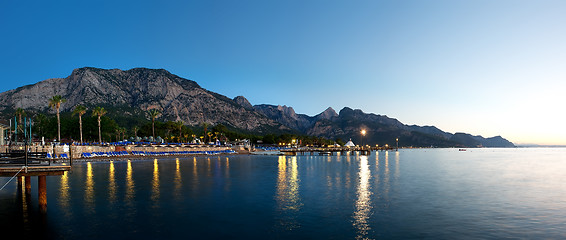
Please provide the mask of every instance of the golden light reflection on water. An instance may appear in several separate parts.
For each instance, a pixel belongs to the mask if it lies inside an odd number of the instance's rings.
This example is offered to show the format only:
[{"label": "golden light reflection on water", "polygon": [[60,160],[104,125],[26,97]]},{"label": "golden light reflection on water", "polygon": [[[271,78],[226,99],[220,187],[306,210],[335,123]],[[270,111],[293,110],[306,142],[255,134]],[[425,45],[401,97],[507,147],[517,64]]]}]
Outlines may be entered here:
[{"label": "golden light reflection on water", "polygon": [[60,197],[59,203],[61,206],[61,210],[62,208],[64,212],[65,210],[67,214],[71,213],[68,211],[69,207],[70,196],[69,193],[69,180],[68,171],[64,171],[63,175],[61,175],[60,182],[60,187],[59,191]]},{"label": "golden light reflection on water", "polygon": [[[375,157],[376,155],[375,165],[375,169],[377,173],[379,169],[379,151],[376,151]],[[377,177],[376,179],[378,179]]]},{"label": "golden light reflection on water", "polygon": [[[284,200],[284,198],[287,186],[286,181],[286,158],[283,156],[279,156],[278,161],[278,172],[277,197],[278,195],[277,200]],[[283,201],[279,202],[282,203]]]},{"label": "golden light reflection on water", "polygon": [[135,184],[133,178],[133,171],[131,163],[131,160],[128,160],[127,164],[126,181],[126,201],[130,204],[132,204],[133,201],[135,196],[135,190],[134,192]]},{"label": "golden light reflection on water", "polygon": [[231,187],[230,169],[230,167],[229,162],[230,162],[228,157],[226,157],[225,162],[225,168],[224,179],[226,179],[224,186],[225,191],[229,191]]},{"label": "golden light reflection on water", "polygon": [[390,185],[390,174],[389,155],[389,151],[386,151],[385,154],[385,172],[383,180],[384,182],[383,196],[388,196]]},{"label": "golden light reflection on water", "polygon": [[229,172],[230,166],[229,164],[230,162],[228,157],[226,157],[226,161],[224,162],[226,162],[225,167],[225,176],[228,177],[229,177]]},{"label": "golden light reflection on water", "polygon": [[368,233],[371,228],[369,225],[369,219],[372,208],[371,201],[371,194],[369,180],[371,176],[371,170],[369,169],[369,165],[367,156],[360,156],[359,178],[359,182],[357,192],[357,199],[355,204],[354,221],[354,227],[356,228],[357,234],[356,239],[367,239]]},{"label": "golden light reflection on water", "polygon": [[289,195],[290,203],[291,203],[288,207],[288,209],[299,210],[300,206],[301,206],[299,194],[299,182],[298,173],[297,158],[292,156],[291,161],[291,177],[289,183],[290,188]]},{"label": "golden light reflection on water", "polygon": [[395,179],[398,179],[400,174],[400,165],[399,161],[400,159],[400,155],[399,151],[396,151],[395,156]]},{"label": "golden light reflection on water", "polygon": [[[20,189],[21,198],[22,210],[22,216],[23,224],[27,226],[28,225],[30,220],[29,215],[29,209],[32,207],[28,205],[31,203],[31,197],[29,192],[26,193],[25,186],[25,184],[22,185]],[[25,178],[24,176],[24,180],[29,177],[30,176],[26,176]]]},{"label": "golden light reflection on water", "polygon": [[195,176],[196,178],[197,174],[197,164],[196,157],[194,157],[193,160],[193,176]]},{"label": "golden light reflection on water", "polygon": [[385,154],[385,170],[387,176],[389,173],[389,151],[386,151]]},{"label": "golden light reflection on water", "polygon": [[[346,171],[345,174],[344,178],[345,182],[344,185],[346,189],[350,189],[351,187],[351,180],[350,171]],[[348,166],[349,165],[351,164],[351,159],[350,161],[351,156],[350,155],[347,159]]]},{"label": "golden light reflection on water", "polygon": [[160,194],[159,172],[158,161],[157,159],[156,159],[154,159],[153,166],[153,172],[152,189],[152,193],[151,198],[154,203],[154,207],[156,207],[159,200]]},{"label": "golden light reflection on water", "polygon": [[176,166],[174,182],[175,182],[175,195],[173,195],[177,197],[181,195],[180,194],[182,186],[182,181],[180,167],[180,163],[179,158],[176,158]]},{"label": "golden light reflection on water", "polygon": [[113,161],[110,161],[109,168],[109,176],[108,180],[109,184],[108,190],[109,194],[109,199],[108,199],[110,203],[114,203],[116,201],[116,197],[117,191],[115,177],[115,169]]},{"label": "golden light reflection on water", "polygon": [[198,179],[197,161],[196,157],[193,157],[193,167],[192,180],[189,182],[193,182],[192,183],[191,189],[196,192],[198,189],[200,185]]},{"label": "golden light reflection on water", "polygon": [[94,211],[95,207],[94,206],[95,203],[94,198],[94,188],[93,171],[91,162],[87,162],[86,185],[85,183],[85,200],[86,210]]},{"label": "golden light reflection on water", "polygon": [[207,159],[207,172],[208,176],[212,176],[211,161],[209,157]]},{"label": "golden light reflection on water", "polygon": [[299,193],[300,181],[298,172],[297,157],[292,157],[289,161],[290,166],[287,165],[288,162],[285,156],[279,156],[278,163],[278,169],[277,192],[276,200],[280,211],[286,216],[280,222],[283,227],[287,230],[295,229],[299,227],[299,223],[297,222],[296,215],[301,209],[302,205]]}]

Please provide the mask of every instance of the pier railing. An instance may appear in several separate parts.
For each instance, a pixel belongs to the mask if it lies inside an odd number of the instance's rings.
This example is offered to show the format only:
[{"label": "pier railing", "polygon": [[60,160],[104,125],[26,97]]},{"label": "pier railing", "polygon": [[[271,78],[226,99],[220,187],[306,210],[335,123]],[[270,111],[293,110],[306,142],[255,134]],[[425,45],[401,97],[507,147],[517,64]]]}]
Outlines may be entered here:
[{"label": "pier railing", "polygon": [[0,164],[18,165],[22,165],[26,166],[31,165],[50,165],[50,161],[47,158],[47,152],[34,152],[16,151],[18,150],[10,152],[0,153]]}]

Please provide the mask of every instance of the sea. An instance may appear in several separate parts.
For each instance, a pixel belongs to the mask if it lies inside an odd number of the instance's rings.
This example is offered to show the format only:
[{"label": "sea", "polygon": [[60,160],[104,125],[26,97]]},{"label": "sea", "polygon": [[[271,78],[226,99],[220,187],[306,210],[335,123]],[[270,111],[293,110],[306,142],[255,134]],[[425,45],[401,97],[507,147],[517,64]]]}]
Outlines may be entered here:
[{"label": "sea", "polygon": [[[225,155],[132,159],[117,159],[110,161],[74,163],[71,171],[62,176],[47,176],[47,213],[41,213],[38,206],[37,179],[32,177],[32,194],[23,194],[13,179],[0,192],[0,228],[4,236],[17,236],[25,239],[35,237],[43,239],[562,239],[566,238],[566,148],[483,148],[478,149],[407,149],[373,152],[368,156],[353,153],[335,156],[281,156]],[[5,185],[10,178],[0,178],[0,186]]]}]

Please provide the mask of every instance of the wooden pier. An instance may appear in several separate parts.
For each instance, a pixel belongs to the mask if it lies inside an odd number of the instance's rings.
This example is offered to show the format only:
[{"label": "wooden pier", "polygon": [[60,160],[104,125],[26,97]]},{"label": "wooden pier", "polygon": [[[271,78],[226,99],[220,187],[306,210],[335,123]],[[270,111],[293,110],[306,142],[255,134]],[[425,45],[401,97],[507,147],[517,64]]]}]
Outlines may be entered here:
[{"label": "wooden pier", "polygon": [[318,148],[308,147],[306,148],[296,148],[283,150],[279,151],[286,155],[290,155],[294,156],[299,155],[312,155],[327,156],[331,156],[340,154],[343,155],[350,154],[371,155],[372,151],[377,151],[382,150],[380,151],[397,150],[394,148],[363,148],[359,147],[353,148],[342,147],[338,148],[334,147],[328,148]]},{"label": "wooden pier", "polygon": [[69,171],[71,166],[64,164],[54,164],[49,161],[49,159],[41,158],[45,155],[42,153],[16,152],[0,154],[0,177],[10,177],[10,181],[17,177],[18,181],[18,188],[25,187],[25,192],[28,196],[31,192],[31,177],[37,177],[38,195],[38,200],[39,208],[42,213],[46,213],[47,209],[47,191],[46,176],[63,175],[65,171]]}]

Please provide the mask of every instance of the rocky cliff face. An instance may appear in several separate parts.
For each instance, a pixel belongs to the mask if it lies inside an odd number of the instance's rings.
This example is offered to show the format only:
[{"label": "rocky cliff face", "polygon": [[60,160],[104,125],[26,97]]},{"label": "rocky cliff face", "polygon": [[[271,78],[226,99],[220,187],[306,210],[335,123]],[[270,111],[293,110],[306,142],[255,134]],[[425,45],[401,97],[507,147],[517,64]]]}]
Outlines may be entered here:
[{"label": "rocky cliff face", "polygon": [[249,101],[243,96],[238,96],[234,98],[234,101],[241,106],[248,110],[253,110],[253,107]]},{"label": "rocky cliff face", "polygon": [[314,117],[314,119],[318,121],[319,120],[330,120],[336,117],[338,117],[338,115],[334,109],[330,107],[326,109],[326,110],[319,114]]},{"label": "rocky cliff face", "polygon": [[314,118],[303,114],[296,114],[292,107],[283,106],[279,105],[278,106],[272,105],[263,104],[259,105],[255,105],[254,108],[256,111],[261,113],[269,118],[274,120],[290,128],[298,130],[302,132],[306,132],[314,123]]},{"label": "rocky cliff face", "polygon": [[81,68],[73,71],[68,78],[49,79],[33,85],[26,86],[0,94],[0,111],[14,109],[19,107],[30,111],[49,111],[48,100],[55,95],[60,95],[68,101],[61,106],[61,111],[70,111],[75,106],[80,104],[88,106],[119,106],[124,114],[131,114],[135,111],[145,111],[155,108],[162,112],[162,120],[182,121],[187,124],[194,125],[204,122],[211,124],[222,123],[236,128],[260,132],[266,129],[288,129],[279,123],[243,106],[224,96],[201,88],[196,82],[176,76],[163,69],[155,69],[137,68],[125,71],[115,69],[109,70],[94,68]]}]

